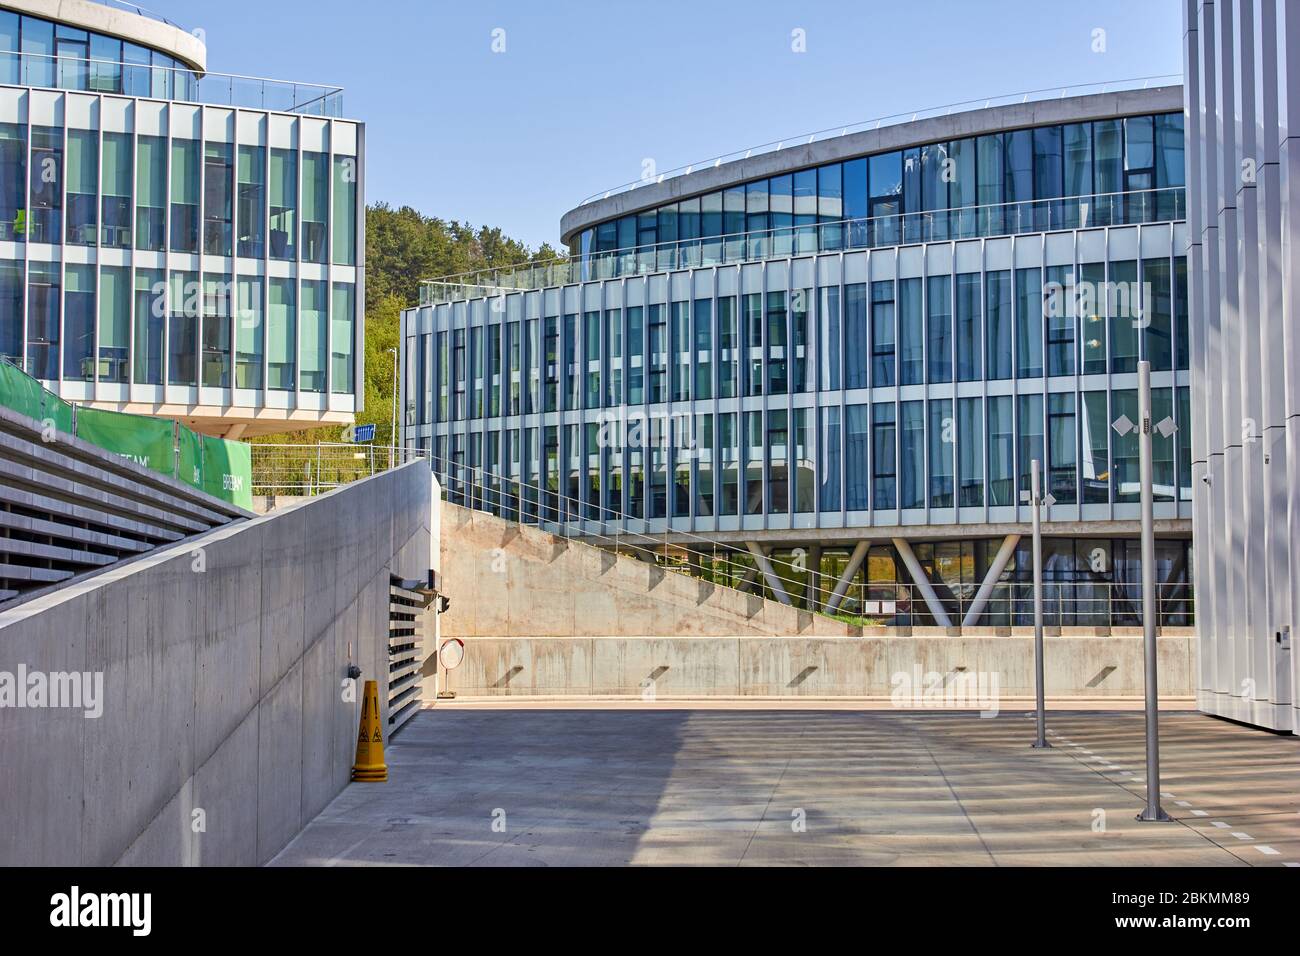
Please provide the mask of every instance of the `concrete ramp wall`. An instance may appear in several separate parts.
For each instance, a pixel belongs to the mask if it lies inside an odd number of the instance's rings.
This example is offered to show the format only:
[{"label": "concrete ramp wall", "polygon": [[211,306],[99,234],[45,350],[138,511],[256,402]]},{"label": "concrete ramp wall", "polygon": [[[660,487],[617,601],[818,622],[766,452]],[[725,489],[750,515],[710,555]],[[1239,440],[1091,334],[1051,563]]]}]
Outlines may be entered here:
[{"label": "concrete ramp wall", "polygon": [[362,695],[346,701],[342,686],[350,659],[362,669],[362,679],[378,679],[386,700],[389,574],[423,579],[429,570],[437,491],[426,463],[414,463],[314,499],[151,553],[0,614],[0,673],[101,675],[102,715],[90,718],[77,707],[0,707],[0,800],[7,822],[0,830],[0,865],[255,865],[271,858],[342,789],[350,778]]},{"label": "concrete ramp wall", "polygon": [[[451,609],[440,618],[441,640],[456,636],[466,641],[466,659],[442,686],[464,696],[531,695],[585,696],[736,697],[821,696],[890,697],[901,681],[938,673],[950,682],[963,675],[996,675],[1002,697],[1033,696],[1033,628],[971,629],[861,627],[787,606],[554,535],[443,502],[441,555],[444,592],[451,597]],[[1048,628],[1045,653],[1046,691],[1057,698],[1138,698],[1144,691],[1141,629]],[[1158,639],[1161,694],[1190,700],[1195,688],[1196,648],[1191,629],[1168,629]],[[433,698],[432,680],[426,680],[425,698]]]}]

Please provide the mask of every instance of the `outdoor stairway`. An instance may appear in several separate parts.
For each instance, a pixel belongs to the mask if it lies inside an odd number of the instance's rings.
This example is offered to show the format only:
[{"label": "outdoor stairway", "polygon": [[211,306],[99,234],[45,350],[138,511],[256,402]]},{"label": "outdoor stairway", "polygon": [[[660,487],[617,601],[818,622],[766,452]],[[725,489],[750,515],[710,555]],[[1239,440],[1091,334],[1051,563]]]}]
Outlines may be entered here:
[{"label": "outdoor stairway", "polygon": [[64,432],[54,433],[52,442],[45,439],[41,422],[0,405],[0,604],[47,588],[231,522],[252,517],[251,513]]}]

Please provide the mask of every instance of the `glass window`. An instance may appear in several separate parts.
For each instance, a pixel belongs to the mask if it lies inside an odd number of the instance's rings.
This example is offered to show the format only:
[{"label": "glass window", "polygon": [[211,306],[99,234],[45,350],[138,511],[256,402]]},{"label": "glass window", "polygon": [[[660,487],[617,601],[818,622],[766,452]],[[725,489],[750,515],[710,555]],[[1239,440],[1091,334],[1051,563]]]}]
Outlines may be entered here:
[{"label": "glass window", "polygon": [[1154,371],[1166,371],[1173,369],[1173,306],[1171,292],[1171,273],[1169,258],[1153,258],[1142,260],[1142,283],[1141,324],[1144,328],[1145,356]]},{"label": "glass window", "polygon": [[872,221],[869,241],[874,246],[898,242],[901,234],[898,217],[902,210],[901,203],[903,189],[902,152],[897,151],[868,157],[869,191],[869,205],[868,214]]},{"label": "glass window", "polygon": [[[616,407],[623,404],[623,318],[621,309],[611,309],[605,311],[605,349],[607,365],[605,407]],[[512,342],[511,362],[512,366],[512,386],[517,357],[514,353],[514,343]]]},{"label": "glass window", "polygon": [[763,429],[762,411],[743,412],[745,443],[745,514],[761,514],[764,499],[762,487],[763,481],[763,466],[765,458],[765,434]]},{"label": "glass window", "polygon": [[[349,394],[356,392],[354,355],[356,328],[356,292],[354,283],[334,282],[332,289],[332,299],[330,308],[331,392]],[[304,303],[308,302],[306,288],[308,283],[304,282]]]},{"label": "glass window", "polygon": [[784,394],[788,391],[787,364],[787,327],[788,315],[786,305],[786,293],[782,291],[769,292],[767,294],[767,394]]},{"label": "glass window", "polygon": [[1122,198],[1119,194],[1124,190],[1122,120],[1117,119],[1093,122],[1094,175],[1094,188],[1097,195],[1097,226],[1122,223]]},{"label": "glass window", "polygon": [[1077,310],[1079,314],[1083,374],[1100,374],[1106,372],[1106,268],[1104,263],[1083,263],[1080,267],[1081,282],[1077,291]]},{"label": "glass window", "polygon": [[[1111,427],[1110,431],[1111,449],[1111,482],[1115,502],[1139,502],[1140,496],[1139,429],[1131,429],[1123,436]],[[1112,392],[1111,422],[1118,421],[1122,416],[1134,423],[1140,423],[1136,389],[1121,389]],[[1153,435],[1153,454],[1155,437]]]},{"label": "glass window", "polygon": [[[302,280],[298,315],[299,389],[308,392],[325,392],[327,336],[327,283],[321,280]],[[293,329],[292,319],[286,322],[284,316],[293,312],[293,295],[292,280],[274,279],[272,290],[275,312],[282,327]],[[277,363],[280,367],[275,374],[280,381],[289,374],[293,364],[291,351],[287,359],[282,348],[277,353]],[[285,282],[289,288],[276,288],[274,283]],[[288,348],[292,351],[292,342],[287,342]],[[260,354],[258,377],[260,381]]]},{"label": "glass window", "polygon": [[104,265],[100,270],[99,325],[99,360],[98,381],[122,383],[128,381],[128,360],[130,339],[132,290],[130,268]]},{"label": "glass window", "polygon": [[171,152],[171,206],[170,249],[175,252],[198,252],[199,234],[199,145],[198,141],[173,138]]},{"label": "glass window", "polygon": [[[641,405],[645,400],[645,339],[644,306],[627,308],[628,338],[627,346],[628,356],[628,404]],[[547,317],[546,322],[546,411],[556,410],[556,392],[558,385],[556,367],[558,363],[558,335],[555,319]]]},{"label": "glass window", "polygon": [[102,227],[101,244],[108,247],[130,249],[132,244],[132,135],[127,133],[105,132],[103,136],[102,207]]},{"label": "glass window", "polygon": [[1077,502],[1076,487],[1077,439],[1075,420],[1075,397],[1073,393],[1051,393],[1048,397],[1048,444],[1047,483],[1046,488],[1059,504],[1073,504]]},{"label": "glass window", "polygon": [[982,400],[978,398],[960,398],[958,402],[958,482],[959,506],[964,507],[977,507],[984,505],[983,472],[983,450],[984,446],[982,414]]},{"label": "glass window", "polygon": [[53,381],[59,377],[59,347],[61,283],[60,270],[58,263],[45,263],[32,261],[28,266],[27,339],[27,358],[26,369],[33,377]]},{"label": "glass window", "polygon": [[245,389],[261,389],[263,381],[264,339],[264,298],[263,281],[260,277],[240,277],[236,291],[236,354],[235,387]]},{"label": "glass window", "polygon": [[264,147],[240,145],[239,150],[238,179],[238,256],[252,258],[263,258],[265,238],[265,169],[266,151]]},{"label": "glass window", "polygon": [[1181,370],[1187,369],[1189,362],[1189,345],[1187,263],[1186,256],[1175,256],[1173,282],[1176,367]]},{"label": "glass window", "polygon": [[774,177],[769,181],[769,225],[772,232],[772,254],[776,256],[787,256],[792,254],[794,249],[793,216],[793,175],[788,174]]},{"label": "glass window", "polygon": [[[26,156],[27,146],[25,125],[14,123],[0,123],[0,241],[25,241],[27,228],[27,206],[23,194],[26,181]],[[0,12],[0,18],[7,15]]]},{"label": "glass window", "polygon": [[898,503],[900,508],[911,509],[925,508],[926,503],[925,478],[925,408],[924,401],[906,401],[900,404],[899,454],[900,458]]},{"label": "glass window", "polygon": [[737,413],[721,413],[718,417],[718,452],[720,471],[720,491],[719,514],[728,515],[739,515],[739,483],[738,436],[736,430]]},{"label": "glass window", "polygon": [[147,269],[137,267],[135,275],[134,302],[134,366],[133,381],[138,384],[159,385],[163,384],[163,350],[164,324],[166,317],[166,289],[162,270]]},{"label": "glass window", "polygon": [[[846,510],[851,511],[865,511],[871,508],[868,477],[871,473],[869,454],[871,439],[869,420],[872,406],[858,404],[845,407],[845,474]],[[892,452],[887,460],[891,473],[893,468]],[[893,406],[876,406],[875,408],[888,407],[892,414]],[[877,467],[884,463],[877,461]],[[890,439],[892,446],[892,433]]]},{"label": "glass window", "polygon": [[766,257],[770,246],[767,235],[769,206],[768,183],[766,178],[749,183],[745,187],[745,228],[748,232],[746,256],[752,259]]},{"label": "glass window", "polygon": [[349,156],[334,156],[333,226],[333,262],[339,265],[356,265],[357,173],[357,158]]},{"label": "glass window", "polygon": [[31,206],[28,233],[31,241],[60,245],[62,238],[63,144],[63,127],[32,126],[31,131],[31,151],[30,164]]},{"label": "glass window", "polygon": [[597,311],[586,311],[584,315],[584,327],[583,338],[585,362],[585,408],[593,409],[601,407],[601,374],[600,327],[601,313]]},{"label": "glass window", "polygon": [[0,84],[20,85],[20,58],[18,54],[20,49],[19,14],[0,10]]},{"label": "glass window", "polygon": [[828,406],[820,409],[820,445],[819,464],[821,471],[820,507],[823,512],[837,512],[841,510],[841,441],[840,410],[839,406]]},{"label": "glass window", "polygon": [[1040,461],[1040,476],[1045,468],[1043,440],[1044,434],[1042,394],[1023,394],[1018,396],[1018,423],[1020,486],[1019,491],[1031,491],[1031,462],[1035,460]]},{"label": "glass window", "polygon": [[984,235],[992,235],[1004,231],[1005,210],[1001,205],[1004,201],[1004,163],[1003,148],[1004,138],[1002,134],[993,134],[978,137],[976,144],[977,199],[981,210],[980,229]]},{"label": "glass window", "polygon": [[170,273],[169,318],[167,335],[168,351],[168,384],[196,386],[198,382],[197,374],[198,324],[202,297],[197,272],[174,271]]},{"label": "glass window", "polygon": [[298,231],[297,212],[297,153],[292,149],[271,148],[270,153],[269,199],[270,205],[270,257],[279,260],[292,260],[296,258],[296,239]]},{"label": "glass window", "polygon": [[296,371],[297,313],[296,293],[293,279],[273,278],[269,281],[267,316],[267,369],[269,389],[291,391],[296,386]]},{"label": "glass window", "polygon": [[894,285],[892,280],[872,282],[872,318],[871,322],[872,362],[871,382],[875,387],[890,386],[896,383]]},{"label": "glass window", "polygon": [[139,250],[161,251],[165,248],[166,208],[167,203],[166,186],[166,138],[161,136],[137,135],[135,246]]},{"label": "glass window", "polygon": [[714,441],[713,428],[714,415],[710,414],[700,414],[695,417],[695,441],[694,456],[696,460],[695,501],[695,513],[699,516],[709,516],[713,515],[714,499],[713,445]]},{"label": "glass window", "polygon": [[673,363],[671,388],[673,401],[690,401],[691,364],[690,359],[692,335],[690,324],[690,303],[685,301],[671,303],[671,326]]},{"label": "glass window", "polygon": [[767,433],[768,463],[768,512],[776,514],[785,514],[789,512],[790,506],[788,428],[788,410],[772,408],[768,410]]},{"label": "glass window", "polygon": [[844,218],[842,164],[837,163],[822,166],[817,169],[818,191],[818,221],[823,224],[820,231],[820,249],[831,250],[842,248],[844,243],[843,229],[841,222]]},{"label": "glass window", "polygon": [[[23,277],[24,266],[21,261],[0,261],[0,356],[21,367],[23,363],[22,352]],[[0,29],[4,20],[0,19]]]},{"label": "glass window", "polygon": [[1009,380],[1013,375],[1011,278],[1010,271],[989,271],[985,277],[986,347],[986,375],[991,380]]},{"label": "glass window", "polygon": [[929,401],[929,495],[931,508],[949,508],[954,506],[953,460],[956,441],[956,424],[953,419],[951,399],[939,399]]},{"label": "glass window", "polygon": [[1157,201],[1159,220],[1184,218],[1187,212],[1182,192],[1185,182],[1184,145],[1184,121],[1182,113],[1172,113],[1155,116],[1155,184],[1160,190]]},{"label": "glass window", "polygon": [[1048,376],[1074,375],[1076,304],[1076,288],[1069,266],[1050,266],[1046,268],[1044,292],[1044,310],[1046,321]]},{"label": "glass window", "polygon": [[899,381],[901,385],[921,384],[924,380],[924,340],[922,280],[918,277],[899,280]]},{"label": "glass window", "polygon": [[88,75],[89,37],[86,31],[59,24],[56,28],[55,44],[57,77],[58,86],[63,89],[84,90],[88,89]]},{"label": "glass window", "polygon": [[55,87],[55,54],[54,23],[24,15],[22,19],[22,44],[24,75],[23,85],[39,87]]},{"label": "glass window", "polygon": [[1110,284],[1107,290],[1107,305],[1111,326],[1110,335],[1111,373],[1135,372],[1137,368],[1139,345],[1138,329],[1141,319],[1141,290],[1137,280],[1137,262],[1130,260],[1110,263]]},{"label": "glass window", "polygon": [[871,357],[868,334],[869,315],[867,285],[863,283],[855,283],[844,286],[844,365],[845,387],[849,389],[865,388],[869,386],[868,373]]},{"label": "glass window", "polygon": [[948,186],[952,179],[952,170],[947,143],[935,143],[920,147],[921,190],[922,207],[929,214],[923,217],[922,238],[927,241],[948,239],[949,235],[949,217],[946,211],[949,207]]},{"label": "glass window", "polygon": [[724,261],[730,262],[742,259],[745,254],[746,199],[744,185],[725,190],[722,195],[723,209],[722,227],[725,238],[723,249]]},{"label": "glass window", "polygon": [[844,219],[848,220],[848,229],[847,242],[851,247],[858,248],[865,246],[868,238],[866,218],[868,214],[867,160],[863,158],[843,163]]},{"label": "glass window", "polygon": [[874,508],[878,510],[894,509],[896,503],[895,405],[888,403],[872,405],[872,480]]},{"label": "glass window", "polygon": [[791,475],[794,482],[793,505],[795,513],[804,514],[813,513],[815,504],[815,476],[809,423],[812,412],[807,408],[796,408],[791,412],[793,423],[793,456],[790,463]]},{"label": "glass window", "polygon": [[232,212],[231,192],[232,188],[233,160],[231,144],[207,141],[205,147],[204,192],[204,251],[208,256],[231,256]]},{"label": "glass window", "polygon": [[760,293],[750,293],[743,296],[744,319],[744,330],[748,372],[746,395],[763,395],[763,380],[764,376],[762,296]]},{"label": "glass window", "polygon": [[302,155],[302,259],[307,262],[322,263],[326,261],[327,246],[328,194],[329,189],[328,174],[328,156],[324,153],[304,151]]},{"label": "glass window", "polygon": [[1016,269],[1016,329],[1017,375],[1021,378],[1043,376],[1043,303],[1040,269]]},{"label": "glass window", "polygon": [[[564,366],[567,387],[565,391],[565,410],[573,410],[581,408],[581,378],[577,348],[577,314],[565,314],[564,319],[564,336],[563,340]],[[651,306],[652,314],[655,307]]]},{"label": "glass window", "polygon": [[118,93],[122,91],[122,41],[97,34],[90,34],[89,59],[90,80],[89,87],[92,91],[108,93]]},{"label": "glass window", "polygon": [[[208,387],[228,388],[230,384],[231,305],[230,300],[231,282],[228,276],[217,274],[205,274],[203,300],[201,384]],[[260,325],[257,331],[260,336]]]},{"label": "glass window", "polygon": [[1084,503],[1106,504],[1109,500],[1109,462],[1108,439],[1111,429],[1107,414],[1107,393],[1103,391],[1082,392],[1082,451],[1081,472]]},{"label": "glass window", "polygon": [[734,295],[718,299],[718,343],[719,371],[718,390],[720,398],[735,398],[739,393],[738,373],[739,351],[739,337],[736,301]]},{"label": "glass window", "polygon": [[981,378],[981,361],[982,345],[980,337],[980,273],[969,273],[956,275],[955,320],[956,334],[957,376],[959,381],[975,381]]},{"label": "glass window", "polygon": [[1034,228],[1031,212],[1033,195],[1033,130],[1019,130],[1004,134],[1003,156],[1004,160],[1004,172],[1003,183],[1004,201],[1008,204],[1018,204],[1005,207],[1005,227],[1007,231],[1018,233],[1028,231]]},{"label": "glass window", "polygon": [[127,42],[123,42],[123,93],[135,97],[148,97],[152,94],[150,73],[151,51],[146,48]]},{"label": "glass window", "polygon": [[990,396],[987,401],[988,421],[988,442],[989,504],[993,506],[1008,506],[1016,504],[1014,473],[1015,436],[1012,401],[1013,396]]},{"label": "glass window", "polygon": [[928,381],[932,383],[949,382],[953,379],[952,336],[952,275],[929,276],[927,283],[927,341]]},{"label": "glass window", "polygon": [[839,390],[841,386],[840,351],[840,290],[838,286],[827,286],[820,289],[818,350],[820,370],[819,375],[819,385],[822,390]]},{"label": "glass window", "polygon": [[817,252],[817,231],[816,227],[818,206],[817,191],[817,169],[799,170],[793,174],[793,190],[795,234],[795,253]]},{"label": "glass window", "polygon": [[65,268],[63,283],[64,304],[63,355],[63,376],[65,380],[92,380],[94,376],[95,321],[96,317],[95,269],[94,265],[68,264]]},{"label": "glass window", "polygon": [[98,134],[95,130],[69,129],[67,133],[67,179],[66,214],[67,242],[71,244],[94,246],[97,239],[98,217]]},{"label": "glass window", "polygon": [[712,398],[712,333],[713,299],[697,299],[694,304],[694,314],[695,338],[694,347],[696,367],[694,396],[696,400],[706,400]]}]

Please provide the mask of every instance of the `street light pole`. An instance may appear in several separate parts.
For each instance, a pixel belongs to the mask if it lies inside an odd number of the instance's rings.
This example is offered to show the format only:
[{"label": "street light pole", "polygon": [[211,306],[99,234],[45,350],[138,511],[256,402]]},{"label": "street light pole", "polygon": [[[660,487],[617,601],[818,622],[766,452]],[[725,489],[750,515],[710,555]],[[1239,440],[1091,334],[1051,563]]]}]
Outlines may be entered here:
[{"label": "street light pole", "polygon": [[396,425],[398,413],[397,401],[398,385],[398,348],[391,347],[386,350],[393,355],[392,396],[389,456],[389,469],[394,468],[394,451],[396,443]]},{"label": "street light pole", "polygon": [[1034,617],[1036,720],[1036,739],[1032,746],[1036,749],[1051,748],[1045,736],[1045,699],[1043,599],[1041,521],[1041,463],[1037,458],[1031,461],[1031,480],[1030,499],[1032,515],[1033,597]]},{"label": "street light pole", "polygon": [[[1166,821],[1170,819],[1160,805],[1158,728],[1157,621],[1152,472],[1152,423],[1149,361],[1139,361],[1138,366],[1139,435],[1142,603],[1143,613],[1147,805],[1137,816],[1138,821]],[[1162,421],[1161,428],[1170,427]]]}]

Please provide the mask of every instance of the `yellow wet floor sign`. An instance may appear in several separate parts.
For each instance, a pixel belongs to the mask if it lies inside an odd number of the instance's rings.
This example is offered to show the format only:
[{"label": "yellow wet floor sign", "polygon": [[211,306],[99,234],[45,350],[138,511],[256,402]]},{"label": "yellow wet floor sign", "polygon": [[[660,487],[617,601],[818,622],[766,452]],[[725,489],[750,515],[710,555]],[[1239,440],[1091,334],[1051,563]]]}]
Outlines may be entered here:
[{"label": "yellow wet floor sign", "polygon": [[384,761],[383,738],[381,724],[382,718],[379,706],[377,684],[375,680],[367,680],[364,686],[362,708],[352,780],[359,782],[383,782],[388,780],[388,770]]}]

